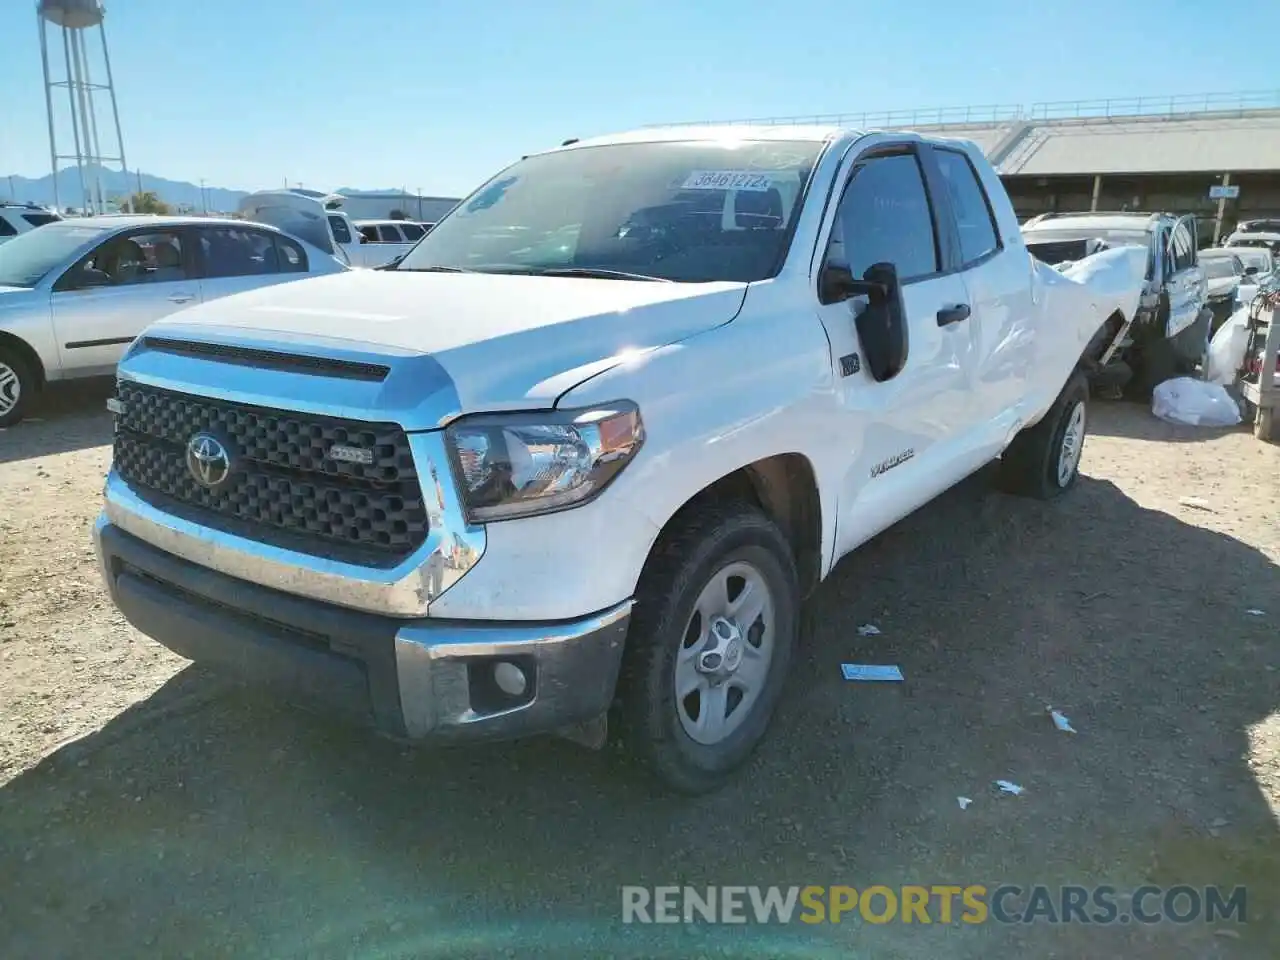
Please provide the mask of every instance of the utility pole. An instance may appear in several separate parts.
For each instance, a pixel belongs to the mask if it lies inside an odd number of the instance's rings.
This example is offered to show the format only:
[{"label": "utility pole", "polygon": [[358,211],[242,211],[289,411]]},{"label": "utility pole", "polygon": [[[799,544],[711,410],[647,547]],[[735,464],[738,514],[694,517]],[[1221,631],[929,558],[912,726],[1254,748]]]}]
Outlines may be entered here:
[{"label": "utility pole", "polygon": [[208,210],[207,197],[205,189],[205,178],[200,178],[200,189],[202,213],[206,216],[208,215]]},{"label": "utility pole", "polygon": [[14,187],[14,180],[13,175],[9,175],[8,178],[9,192],[11,201],[16,203],[17,199]]}]

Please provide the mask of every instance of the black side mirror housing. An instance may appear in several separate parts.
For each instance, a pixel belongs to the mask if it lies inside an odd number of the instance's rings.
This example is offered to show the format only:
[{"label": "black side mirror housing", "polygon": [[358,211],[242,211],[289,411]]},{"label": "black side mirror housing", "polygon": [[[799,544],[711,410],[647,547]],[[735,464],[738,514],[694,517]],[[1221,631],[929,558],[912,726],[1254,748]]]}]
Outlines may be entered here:
[{"label": "black side mirror housing", "polygon": [[1259,272],[1257,266],[1247,266],[1244,271],[1244,276],[1255,276]]},{"label": "black side mirror housing", "polygon": [[890,263],[875,263],[867,269],[862,280],[856,280],[847,266],[832,264],[824,268],[820,282],[820,297],[823,303],[836,303],[858,296],[867,296],[868,305],[856,314],[854,320],[868,371],[876,382],[885,382],[896,376],[904,367],[908,356],[909,342],[905,308],[895,266]]}]

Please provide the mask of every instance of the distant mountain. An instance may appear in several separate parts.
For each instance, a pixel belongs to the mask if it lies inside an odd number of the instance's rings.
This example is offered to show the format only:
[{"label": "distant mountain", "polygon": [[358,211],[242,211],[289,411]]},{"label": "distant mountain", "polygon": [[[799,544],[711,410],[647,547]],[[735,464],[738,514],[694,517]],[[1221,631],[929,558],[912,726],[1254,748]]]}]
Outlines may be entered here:
[{"label": "distant mountain", "polygon": [[[203,200],[199,185],[183,181],[174,181],[143,172],[141,176],[141,190],[154,192],[175,210],[202,211],[206,205],[210,213],[234,212],[246,192],[206,186]],[[34,179],[18,176],[6,177],[0,174],[0,199],[10,199],[9,184],[13,189],[13,199],[52,207],[54,203],[53,176],[49,175]],[[106,168],[100,168],[104,194],[108,200],[122,200],[139,190],[138,173],[126,174]],[[77,169],[69,167],[58,172],[58,197],[61,208],[78,207],[82,205],[80,179]],[[371,190],[342,187],[337,193],[353,199],[364,197],[404,197],[407,201],[416,202],[416,197],[398,188]],[[365,214],[369,216],[386,216],[384,212]],[[86,168],[87,179],[93,168]]]},{"label": "distant mountain", "polygon": [[[206,186],[203,199],[199,185],[183,181],[175,181],[145,173],[141,173],[141,190],[155,192],[159,198],[174,208],[183,207],[201,211],[207,202],[209,212],[233,212],[246,192]],[[54,205],[53,175],[32,179],[15,175],[11,177],[0,176],[0,196],[8,198],[11,183],[15,200],[50,206]],[[124,198],[138,190],[139,174],[99,168],[103,190],[108,199]],[[69,166],[58,171],[58,199],[62,208],[80,208],[82,195],[79,172]],[[92,168],[86,168],[86,180],[90,176]]]}]

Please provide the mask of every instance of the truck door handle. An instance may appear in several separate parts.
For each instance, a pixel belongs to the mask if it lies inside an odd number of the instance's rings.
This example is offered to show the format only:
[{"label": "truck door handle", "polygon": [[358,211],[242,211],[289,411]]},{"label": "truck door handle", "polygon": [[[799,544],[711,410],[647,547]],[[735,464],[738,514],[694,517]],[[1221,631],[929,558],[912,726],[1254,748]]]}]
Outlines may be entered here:
[{"label": "truck door handle", "polygon": [[194,299],[194,295],[187,293],[175,293],[167,297],[169,301],[174,303],[181,304],[189,302]]},{"label": "truck door handle", "polygon": [[963,321],[969,318],[971,311],[969,304],[959,304],[948,307],[944,307],[937,312],[937,323],[939,327],[942,327]]}]

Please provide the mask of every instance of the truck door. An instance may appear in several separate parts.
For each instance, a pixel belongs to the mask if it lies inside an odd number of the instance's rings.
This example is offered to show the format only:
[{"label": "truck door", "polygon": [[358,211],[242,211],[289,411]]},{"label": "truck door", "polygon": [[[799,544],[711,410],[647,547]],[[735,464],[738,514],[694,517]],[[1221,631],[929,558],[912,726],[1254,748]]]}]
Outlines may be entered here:
[{"label": "truck door", "polygon": [[968,293],[960,275],[948,269],[953,257],[945,247],[936,205],[931,204],[916,146],[908,142],[875,146],[846,166],[838,201],[821,235],[819,268],[829,263],[844,265],[859,279],[873,263],[893,262],[901,282],[909,330],[909,349],[905,367],[891,380],[876,383],[861,362],[855,316],[868,305],[864,297],[816,307],[830,342],[841,425],[838,438],[845,470],[839,495],[836,555],[847,552],[959,479],[956,453],[970,429],[972,415],[968,393]]},{"label": "truck door", "polygon": [[1198,262],[1196,243],[1196,226],[1194,216],[1184,216],[1175,223],[1170,235],[1170,246],[1166,258],[1168,269],[1165,287],[1169,307],[1166,336],[1173,337],[1193,324],[1206,304],[1207,294],[1207,282],[1203,269]]},{"label": "truck door", "polygon": [[964,329],[957,328],[955,337],[968,340],[971,405],[977,441],[1002,446],[1013,424],[1035,354],[1034,307],[1025,258],[1002,255],[1004,247],[991,199],[973,162],[961,148],[932,147],[922,155],[928,172],[931,158],[938,175],[935,192],[951,212],[947,220],[954,225],[958,265],[969,295],[972,314]]},{"label": "truck door", "polygon": [[191,232],[184,227],[142,228],[115,234],[83,257],[55,282],[51,298],[51,315],[66,373],[80,376],[112,372],[129,343],[152,322],[200,301],[200,287],[194,267]]},{"label": "truck door", "polygon": [[365,265],[365,259],[360,246],[359,235],[354,229],[348,218],[344,214],[331,212],[327,216],[333,244],[341,251],[338,255],[352,266],[360,266]]}]

